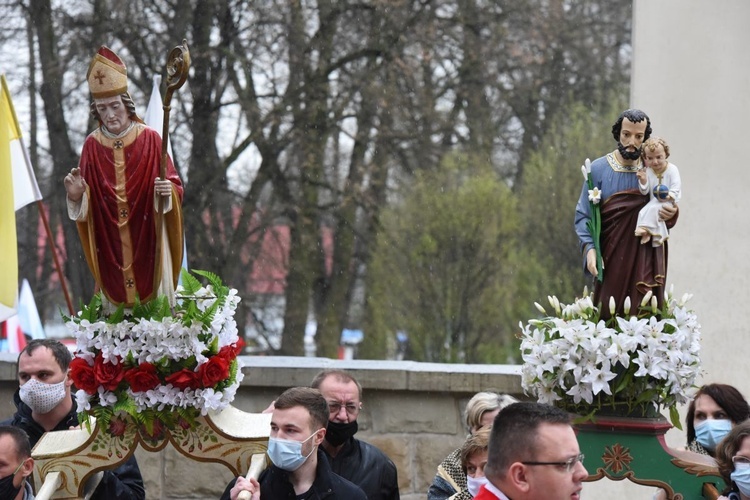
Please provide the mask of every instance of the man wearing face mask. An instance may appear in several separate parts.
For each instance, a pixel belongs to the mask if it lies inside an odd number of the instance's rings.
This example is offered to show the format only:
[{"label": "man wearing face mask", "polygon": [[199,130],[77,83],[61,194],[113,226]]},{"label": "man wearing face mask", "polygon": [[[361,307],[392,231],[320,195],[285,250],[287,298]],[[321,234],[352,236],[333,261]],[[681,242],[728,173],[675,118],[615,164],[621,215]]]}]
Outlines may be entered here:
[{"label": "man wearing face mask", "polygon": [[9,500],[33,500],[34,496],[32,488],[27,479],[32,474],[34,462],[31,456],[31,448],[28,437],[24,431],[12,426],[0,426],[0,499]]},{"label": "man wearing face mask", "polygon": [[[13,417],[1,424],[15,426],[25,431],[33,448],[45,432],[69,429],[78,425],[75,400],[71,394],[72,381],[69,376],[68,370],[72,357],[66,346],[54,339],[37,339],[30,341],[18,357],[17,377],[21,386],[14,396],[17,410]],[[141,500],[146,498],[141,474],[134,456],[131,456],[125,463],[113,470],[104,472],[98,485],[90,498],[94,500]]]},{"label": "man wearing face mask", "polygon": [[318,390],[302,387],[287,389],[275,402],[271,422],[271,430],[268,445],[268,456],[273,464],[260,475],[259,479],[239,477],[228,485],[221,499],[236,500],[243,491],[249,492],[254,500],[264,499],[271,500],[290,498],[309,500],[367,500],[366,496],[360,488],[331,471],[330,465],[319,447],[325,436],[328,417],[328,405]]},{"label": "man wearing face mask", "polygon": [[362,388],[358,381],[345,370],[329,369],[317,373],[310,386],[319,390],[327,402],[329,410],[327,430],[322,446],[331,464],[333,471],[359,486],[366,493],[369,500],[399,500],[400,496],[398,487],[397,470],[392,461],[381,451],[373,445],[354,438],[358,428],[357,418],[362,407]]}]

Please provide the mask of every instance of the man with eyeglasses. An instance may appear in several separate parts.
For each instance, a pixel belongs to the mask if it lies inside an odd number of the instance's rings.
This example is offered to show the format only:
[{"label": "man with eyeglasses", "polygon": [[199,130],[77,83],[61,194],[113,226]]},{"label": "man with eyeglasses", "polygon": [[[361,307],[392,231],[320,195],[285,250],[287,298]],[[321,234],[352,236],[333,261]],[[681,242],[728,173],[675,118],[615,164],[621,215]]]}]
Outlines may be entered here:
[{"label": "man with eyeglasses", "polygon": [[489,482],[481,488],[474,500],[579,500],[583,481],[588,474],[583,464],[583,458],[568,414],[557,408],[536,403],[520,402],[506,407],[495,418],[490,437],[485,475]]},{"label": "man with eyeglasses", "polygon": [[329,417],[326,434],[321,447],[326,454],[334,472],[347,479],[360,487],[370,500],[400,500],[396,467],[386,455],[373,445],[354,438],[358,428],[357,418],[362,408],[362,387],[354,377],[344,370],[328,369],[316,374],[310,386],[319,390],[328,403]]}]

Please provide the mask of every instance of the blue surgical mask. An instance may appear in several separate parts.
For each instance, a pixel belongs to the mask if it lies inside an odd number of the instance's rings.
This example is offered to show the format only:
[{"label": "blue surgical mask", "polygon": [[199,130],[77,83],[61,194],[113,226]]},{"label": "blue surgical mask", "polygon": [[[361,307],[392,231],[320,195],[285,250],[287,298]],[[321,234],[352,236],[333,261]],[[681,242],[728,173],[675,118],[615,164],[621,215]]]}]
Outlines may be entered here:
[{"label": "blue surgical mask", "polygon": [[474,478],[474,477],[467,476],[467,488],[472,497],[476,497],[479,491],[482,486],[488,483],[487,477],[483,476]]},{"label": "blue surgical mask", "polygon": [[740,468],[736,468],[730,475],[731,480],[735,482],[741,493],[745,496],[750,496],[750,467],[744,467]]},{"label": "blue surgical mask", "polygon": [[316,449],[313,445],[311,452],[306,455],[302,455],[302,444],[307,441],[315,435],[314,433],[303,441],[287,440],[269,437],[268,448],[267,452],[270,459],[275,466],[283,470],[290,472],[296,471]]},{"label": "blue surgical mask", "polygon": [[727,419],[709,419],[695,426],[696,438],[699,444],[710,451],[714,451],[716,447],[732,428],[732,422]]}]

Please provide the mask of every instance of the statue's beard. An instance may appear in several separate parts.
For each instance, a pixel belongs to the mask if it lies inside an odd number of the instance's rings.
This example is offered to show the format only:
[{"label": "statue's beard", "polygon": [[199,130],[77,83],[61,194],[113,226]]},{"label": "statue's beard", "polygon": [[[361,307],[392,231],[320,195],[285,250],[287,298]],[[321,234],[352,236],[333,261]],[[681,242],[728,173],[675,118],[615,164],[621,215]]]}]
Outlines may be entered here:
[{"label": "statue's beard", "polygon": [[625,146],[620,142],[618,142],[618,150],[622,157],[626,160],[638,160],[641,155],[641,148],[636,148],[636,151],[629,151],[626,146]]}]

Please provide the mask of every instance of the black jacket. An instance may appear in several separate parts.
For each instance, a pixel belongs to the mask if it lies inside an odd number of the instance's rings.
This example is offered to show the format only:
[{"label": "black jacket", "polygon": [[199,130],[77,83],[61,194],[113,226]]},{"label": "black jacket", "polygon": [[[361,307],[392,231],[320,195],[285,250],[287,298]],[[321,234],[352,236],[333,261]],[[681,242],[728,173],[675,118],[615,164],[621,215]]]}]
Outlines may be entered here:
[{"label": "black jacket", "polygon": [[368,500],[400,500],[396,467],[390,459],[375,446],[351,437],[343,446],[336,456],[332,457],[326,453],[333,472],[347,479],[358,486],[366,493]]},{"label": "black jacket", "polygon": [[[315,480],[305,500],[367,500],[366,495],[358,486],[332,472],[324,453],[319,448],[317,454],[318,461]],[[272,465],[262,472],[259,478],[261,489],[261,500],[273,500],[296,499],[297,495],[288,477],[289,473]],[[220,500],[230,500],[230,491],[237,479],[230,481]]]},{"label": "black jacket", "polygon": [[[90,500],[145,500],[146,497],[142,477],[135,457],[131,456],[126,462],[111,471],[105,471],[100,482]],[[28,434],[32,449],[46,431],[32,418],[32,409],[20,400],[18,389],[13,397],[17,410],[13,417],[0,423],[0,425],[12,425],[21,428]],[[71,427],[79,425],[76,412],[76,403],[74,399],[71,411],[52,431],[67,430]]]}]

